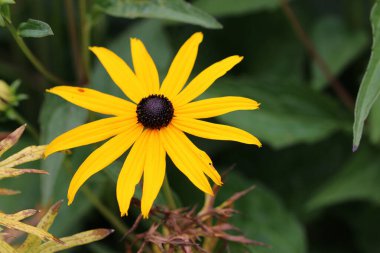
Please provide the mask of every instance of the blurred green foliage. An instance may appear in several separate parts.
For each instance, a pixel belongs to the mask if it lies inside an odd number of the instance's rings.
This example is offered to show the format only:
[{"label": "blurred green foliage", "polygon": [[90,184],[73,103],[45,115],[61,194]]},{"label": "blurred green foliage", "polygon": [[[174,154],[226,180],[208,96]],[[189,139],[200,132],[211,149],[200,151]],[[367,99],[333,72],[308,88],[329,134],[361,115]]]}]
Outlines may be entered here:
[{"label": "blurred green foliage", "polygon": [[[221,201],[232,194],[256,183],[258,188],[240,200],[236,206],[241,212],[234,217],[234,223],[249,237],[269,244],[272,248],[230,246],[231,252],[278,253],[372,253],[380,251],[377,229],[380,224],[380,163],[379,159],[380,129],[379,75],[380,47],[380,7],[373,1],[292,0],[289,4],[297,19],[293,21],[280,0],[199,0],[192,1],[174,0],[157,1],[115,0],[74,1],[74,12],[70,14],[68,1],[35,0],[18,2],[11,6],[12,21],[16,26],[29,18],[43,21],[51,27],[55,35],[37,40],[25,38],[26,43],[47,68],[70,84],[77,85],[87,81],[90,87],[111,94],[123,96],[91,54],[89,74],[80,67],[78,52],[70,41],[86,32],[91,45],[107,46],[131,64],[129,37],[138,37],[143,41],[156,63],[162,79],[175,52],[187,37],[195,31],[201,31],[206,35],[200,49],[193,75],[220,59],[235,54],[244,55],[244,61],[207,91],[204,96],[238,95],[253,98],[261,103],[261,109],[256,111],[236,112],[214,119],[248,130],[264,142],[263,148],[259,149],[238,144],[194,139],[201,148],[209,153],[219,172],[236,164],[221,190],[217,200]],[[21,92],[30,95],[17,110],[40,129],[40,143],[45,143],[63,132],[88,120],[98,117],[52,96],[44,94],[44,90],[57,84],[45,80],[25,58],[7,30],[0,28],[0,77],[9,83],[18,78],[22,80]],[[95,146],[74,149],[71,154],[57,154],[41,162],[41,168],[49,171],[51,175],[18,180],[16,187],[24,192],[16,201],[0,199],[0,209],[10,212],[40,204],[46,205],[64,197],[73,171]],[[72,207],[63,207],[53,231],[78,232],[81,228],[111,226],[89,201],[81,191]],[[86,185],[100,196],[103,203],[118,215],[112,177],[119,169],[117,161],[108,172],[96,174]],[[203,200],[200,192],[172,166],[167,170],[178,199],[185,205],[201,204]],[[309,49],[310,43],[329,71],[352,100],[357,99],[354,116],[353,103],[347,106]],[[120,234],[88,249],[94,252],[117,252],[123,249]],[[18,125],[14,122],[1,122],[0,131],[9,131]],[[6,18],[9,14],[4,5],[13,1],[0,0],[0,12]],[[352,154],[352,126],[354,121],[354,146],[361,144],[357,152]],[[136,216],[126,218],[126,224],[131,226]],[[24,147],[36,142],[31,139],[24,139]],[[70,21],[78,26],[74,32],[70,26]],[[297,26],[301,26],[305,34],[300,36]],[[69,157],[71,164],[64,163],[64,156]],[[81,28],[83,22],[92,28]],[[224,29],[210,30],[205,28],[221,28],[220,23]],[[368,126],[364,123],[369,114]],[[0,25],[6,21],[0,17]],[[78,47],[84,51],[85,44]]]}]

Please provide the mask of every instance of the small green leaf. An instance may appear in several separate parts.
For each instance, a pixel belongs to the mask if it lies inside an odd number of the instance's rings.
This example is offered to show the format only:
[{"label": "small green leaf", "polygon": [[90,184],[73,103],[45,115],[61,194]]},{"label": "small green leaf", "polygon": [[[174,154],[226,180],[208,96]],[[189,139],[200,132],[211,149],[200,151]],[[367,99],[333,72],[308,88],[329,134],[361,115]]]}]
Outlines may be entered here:
[{"label": "small green leaf", "polygon": [[217,4],[215,0],[196,0],[194,5],[203,10],[213,15],[218,16],[224,16],[237,15],[251,12],[264,10],[273,9],[279,6],[280,1],[276,0],[237,0],[239,1],[233,0],[217,0]]},{"label": "small green leaf", "polygon": [[0,0],[0,5],[11,4],[15,4],[15,1],[13,0]]},{"label": "small green leaf", "polygon": [[3,26],[5,25],[5,21],[9,22],[7,23],[12,23],[11,20],[11,15],[9,5],[4,5],[6,4],[2,5],[0,3],[0,16],[2,19],[0,21],[0,25]]},{"label": "small green leaf", "polygon": [[96,0],[96,4],[99,9],[109,15],[124,18],[155,18],[181,22],[202,26],[206,28],[219,29],[223,26],[214,18],[208,14],[186,2],[183,0],[150,0],[146,1],[136,0]]},{"label": "small green leaf", "polygon": [[373,40],[372,51],[368,66],[362,81],[360,87],[357,98],[355,108],[355,119],[353,127],[353,150],[355,151],[359,146],[363,131],[364,123],[373,105],[378,97],[380,93],[380,0],[377,0],[372,10],[371,17],[372,28],[373,34]]},{"label": "small green leaf", "polygon": [[21,23],[18,28],[18,34],[22,37],[26,37],[39,38],[54,35],[52,30],[48,24],[42,21],[32,19],[28,19],[28,21],[26,22]]}]

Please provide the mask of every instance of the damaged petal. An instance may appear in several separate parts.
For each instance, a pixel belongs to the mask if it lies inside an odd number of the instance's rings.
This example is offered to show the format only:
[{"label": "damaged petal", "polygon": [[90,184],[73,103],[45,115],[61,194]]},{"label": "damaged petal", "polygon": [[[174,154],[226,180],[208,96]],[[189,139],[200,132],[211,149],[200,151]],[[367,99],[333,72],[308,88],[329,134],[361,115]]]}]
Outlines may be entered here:
[{"label": "damaged petal", "polygon": [[23,133],[26,127],[26,123],[18,128],[13,132],[6,137],[1,141],[0,142],[0,156],[17,143],[20,137]]}]

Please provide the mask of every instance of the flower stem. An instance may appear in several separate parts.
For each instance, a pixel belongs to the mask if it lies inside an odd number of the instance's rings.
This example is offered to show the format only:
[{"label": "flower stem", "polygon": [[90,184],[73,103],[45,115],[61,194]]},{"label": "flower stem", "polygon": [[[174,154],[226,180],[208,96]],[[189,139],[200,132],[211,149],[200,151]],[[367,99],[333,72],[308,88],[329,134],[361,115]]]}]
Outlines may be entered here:
[{"label": "flower stem", "polygon": [[168,205],[169,208],[172,209],[176,209],[176,204],[171,188],[169,184],[168,178],[166,175],[163,184],[163,190],[164,196]]},{"label": "flower stem", "polygon": [[26,130],[30,133],[35,140],[39,141],[39,134],[37,130],[21,115],[15,110],[13,108],[9,108],[7,112],[8,117],[11,119],[16,121],[21,124],[21,125],[26,124],[27,126]]},{"label": "flower stem", "polygon": [[37,58],[31,51],[25,43],[23,39],[19,36],[15,27],[8,20],[4,19],[5,21],[5,25],[20,48],[21,50],[29,60],[40,73],[48,80],[53,82],[57,84],[64,84],[65,82],[47,70],[45,67]]},{"label": "flower stem", "polygon": [[[89,200],[104,217],[117,229],[120,233],[125,234],[128,232],[128,228],[121,222],[121,220],[112,213],[97,197],[94,193],[85,186],[82,186],[83,193],[84,193]],[[127,238],[130,239],[132,238]]]}]

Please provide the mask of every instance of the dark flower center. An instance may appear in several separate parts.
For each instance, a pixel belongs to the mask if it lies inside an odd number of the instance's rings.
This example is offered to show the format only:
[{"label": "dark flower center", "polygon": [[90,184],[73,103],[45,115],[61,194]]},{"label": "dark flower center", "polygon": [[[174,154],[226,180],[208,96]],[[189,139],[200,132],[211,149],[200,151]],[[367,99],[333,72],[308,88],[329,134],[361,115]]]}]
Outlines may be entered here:
[{"label": "dark flower center", "polygon": [[172,103],[164,95],[158,95],[154,94],[142,99],[137,106],[137,110],[136,111],[138,120],[144,127],[152,129],[159,129],[168,125],[173,118],[174,110]]}]

